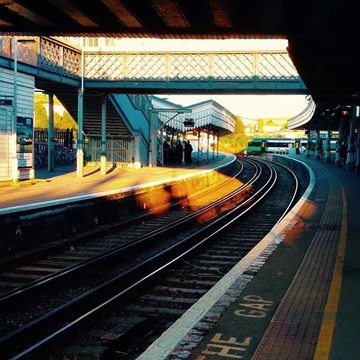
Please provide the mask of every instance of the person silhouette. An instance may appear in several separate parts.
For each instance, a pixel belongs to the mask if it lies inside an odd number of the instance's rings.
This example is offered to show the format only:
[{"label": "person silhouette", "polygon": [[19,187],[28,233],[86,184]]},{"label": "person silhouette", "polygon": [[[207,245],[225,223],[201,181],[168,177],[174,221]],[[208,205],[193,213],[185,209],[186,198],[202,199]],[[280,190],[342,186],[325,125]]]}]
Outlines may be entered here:
[{"label": "person silhouette", "polygon": [[185,163],[189,164],[192,163],[192,159],[191,155],[193,150],[192,145],[191,146],[189,139],[185,144]]},{"label": "person silhouette", "polygon": [[179,139],[178,142],[177,142],[175,151],[176,155],[176,161],[177,163],[181,163],[182,162],[183,148],[182,144],[181,143]]}]

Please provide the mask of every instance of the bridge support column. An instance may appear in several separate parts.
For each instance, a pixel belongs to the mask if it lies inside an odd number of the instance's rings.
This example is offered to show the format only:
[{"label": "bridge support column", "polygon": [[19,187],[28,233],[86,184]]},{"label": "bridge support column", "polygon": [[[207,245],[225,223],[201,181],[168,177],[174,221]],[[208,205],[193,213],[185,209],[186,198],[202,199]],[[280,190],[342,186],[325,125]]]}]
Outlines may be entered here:
[{"label": "bridge support column", "polygon": [[355,141],[355,137],[356,107],[352,105],[350,112],[350,124],[348,140],[347,158],[346,163],[346,170],[349,171],[354,171],[355,167],[355,147],[354,143]]},{"label": "bridge support column", "polygon": [[48,147],[47,151],[48,159],[48,171],[50,172],[54,172],[55,168],[55,160],[54,139],[54,98],[53,94],[48,94],[48,110],[49,108],[48,115]]},{"label": "bridge support column", "polygon": [[101,110],[101,145],[100,166],[100,171],[101,175],[106,175],[107,151],[106,127],[106,114],[107,96],[102,97]]},{"label": "bridge support column", "polygon": [[157,142],[156,131],[157,127],[158,117],[157,113],[156,113],[152,111],[150,117],[150,123],[149,127],[150,131],[149,154],[149,166],[151,167],[156,166],[157,160]]},{"label": "bridge support column", "polygon": [[83,176],[84,156],[83,143],[83,102],[84,90],[79,88],[78,93],[78,124],[77,145],[77,177],[78,177],[82,178]]},{"label": "bridge support column", "polygon": [[134,167],[138,169],[141,168],[140,153],[140,135],[136,135],[134,136],[133,145],[133,150],[132,157],[134,165]]}]

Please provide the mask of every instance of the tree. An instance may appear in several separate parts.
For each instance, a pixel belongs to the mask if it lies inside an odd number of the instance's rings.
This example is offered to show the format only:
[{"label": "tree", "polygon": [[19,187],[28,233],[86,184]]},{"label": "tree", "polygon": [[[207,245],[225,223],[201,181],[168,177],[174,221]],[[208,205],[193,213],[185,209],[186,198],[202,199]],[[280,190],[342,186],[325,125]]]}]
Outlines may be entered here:
[{"label": "tree", "polygon": [[77,123],[68,112],[68,111],[65,110],[61,119],[61,128],[64,129],[75,129],[77,132],[78,125],[77,127]]},{"label": "tree", "polygon": [[61,121],[62,117],[61,116],[58,112],[54,112],[54,128],[57,130],[62,130],[62,126]]},{"label": "tree", "polygon": [[[48,99],[46,94],[35,94],[34,112],[35,114],[35,129],[48,129],[48,115],[46,109]],[[59,106],[63,108],[62,114],[61,116],[58,112],[54,112],[54,129],[59,130],[73,129],[77,130],[77,124],[75,120],[71,116],[62,106],[58,99],[54,97],[54,105]]]},{"label": "tree", "polygon": [[243,151],[247,147],[248,139],[245,133],[245,128],[243,123],[239,116],[236,116],[234,133],[219,138],[219,150],[228,152],[233,153],[238,153]]},{"label": "tree", "polygon": [[35,102],[34,106],[35,126],[36,129],[47,129],[48,125],[48,116],[45,108],[41,103]]}]

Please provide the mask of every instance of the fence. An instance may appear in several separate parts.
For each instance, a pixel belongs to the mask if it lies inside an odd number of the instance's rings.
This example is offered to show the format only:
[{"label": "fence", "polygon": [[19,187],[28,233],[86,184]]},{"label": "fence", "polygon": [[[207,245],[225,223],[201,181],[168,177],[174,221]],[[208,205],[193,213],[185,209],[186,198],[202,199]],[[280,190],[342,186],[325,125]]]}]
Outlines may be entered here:
[{"label": "fence", "polygon": [[[113,164],[117,164],[128,163],[132,160],[133,146],[134,141],[133,137],[107,137],[106,141],[107,161]],[[89,136],[88,140],[89,140],[88,148],[89,154],[89,160],[93,162],[100,161],[101,155],[101,137]]]},{"label": "fence", "polygon": [[[54,142],[58,145],[63,147],[72,148],[73,146],[74,133],[73,129],[68,129],[65,131],[55,131],[54,134]],[[47,144],[48,142],[48,131],[46,130],[35,130],[34,133],[34,143],[37,144]]]}]

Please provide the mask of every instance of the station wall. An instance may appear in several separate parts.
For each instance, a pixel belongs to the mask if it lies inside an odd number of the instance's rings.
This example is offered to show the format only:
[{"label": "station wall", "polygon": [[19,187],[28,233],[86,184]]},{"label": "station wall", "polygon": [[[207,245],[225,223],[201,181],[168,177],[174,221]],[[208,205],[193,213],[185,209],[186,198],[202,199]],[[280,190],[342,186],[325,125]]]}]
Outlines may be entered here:
[{"label": "station wall", "polygon": [[[9,100],[11,104],[0,104],[0,181],[4,181],[11,180],[14,163],[12,160],[13,149],[16,147],[18,162],[18,179],[34,178],[33,161],[33,147],[31,143],[19,145],[19,137],[12,133],[12,124],[14,112],[13,106],[14,92],[14,71],[0,67],[0,100]],[[23,126],[27,125],[27,134],[23,134],[33,138],[34,116],[34,95],[35,81],[33,76],[17,73],[17,123]]]}]

